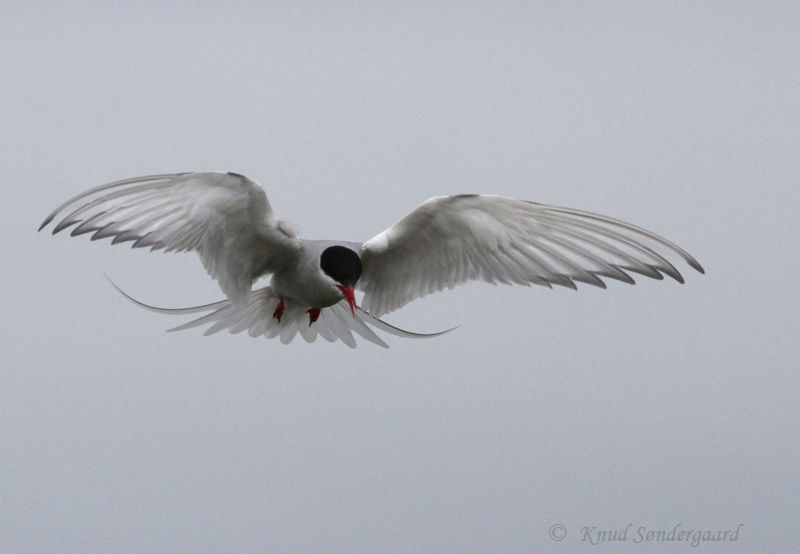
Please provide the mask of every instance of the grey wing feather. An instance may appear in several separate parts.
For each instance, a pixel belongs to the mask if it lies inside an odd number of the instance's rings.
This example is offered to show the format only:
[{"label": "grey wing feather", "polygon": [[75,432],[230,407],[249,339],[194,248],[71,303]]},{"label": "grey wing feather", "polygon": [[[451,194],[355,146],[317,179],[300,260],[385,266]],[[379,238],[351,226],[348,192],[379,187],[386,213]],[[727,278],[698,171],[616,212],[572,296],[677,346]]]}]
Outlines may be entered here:
[{"label": "grey wing feather", "polygon": [[92,189],[69,200],[54,210],[41,225],[40,230],[61,215],[53,230],[54,234],[74,225],[71,235],[92,233],[92,240],[112,237],[112,244],[132,240],[132,247],[146,247],[168,251],[197,251],[208,273],[218,281],[224,293],[233,300],[241,300],[249,291],[253,281],[262,274],[278,270],[296,258],[301,250],[301,243],[275,216],[263,190],[257,183],[237,174],[214,172],[153,175],[118,181]]},{"label": "grey wing feather", "polygon": [[605,288],[603,277],[633,283],[632,272],[658,279],[667,275],[681,283],[684,279],[668,257],[677,255],[702,274],[703,269],[693,257],[673,243],[643,228],[594,213],[486,195],[461,195],[431,198],[394,225],[362,245],[363,273],[358,287],[365,292],[363,306],[371,313],[378,316],[396,309],[415,299],[471,280],[548,286],[557,285],[575,288],[578,281]]}]

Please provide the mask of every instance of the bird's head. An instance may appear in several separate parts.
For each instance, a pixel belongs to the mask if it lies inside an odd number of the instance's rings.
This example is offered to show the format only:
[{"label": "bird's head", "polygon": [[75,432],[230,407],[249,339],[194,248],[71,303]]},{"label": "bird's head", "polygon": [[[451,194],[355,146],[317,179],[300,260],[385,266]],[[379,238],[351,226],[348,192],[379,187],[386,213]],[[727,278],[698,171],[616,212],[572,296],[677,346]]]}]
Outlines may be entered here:
[{"label": "bird's head", "polygon": [[346,247],[337,245],[326,248],[322,253],[320,259],[320,266],[323,272],[337,282],[337,287],[350,306],[353,315],[355,315],[355,304],[354,287],[361,275],[362,270],[362,266],[360,258],[357,253]]}]

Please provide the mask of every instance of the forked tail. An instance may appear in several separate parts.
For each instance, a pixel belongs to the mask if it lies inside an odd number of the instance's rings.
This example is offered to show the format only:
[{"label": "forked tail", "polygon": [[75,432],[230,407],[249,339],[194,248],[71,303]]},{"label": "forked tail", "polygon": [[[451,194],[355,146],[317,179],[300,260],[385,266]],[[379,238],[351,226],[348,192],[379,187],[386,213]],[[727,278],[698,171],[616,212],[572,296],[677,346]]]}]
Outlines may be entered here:
[{"label": "forked tail", "polygon": [[111,279],[107,277],[110,283],[127,299],[141,307],[154,312],[171,315],[183,315],[209,312],[204,315],[169,330],[176,331],[210,324],[203,334],[210,335],[226,329],[231,333],[240,333],[246,331],[253,337],[279,338],[282,343],[287,344],[299,334],[308,342],[314,342],[318,335],[330,342],[340,340],[352,348],[356,347],[354,333],[371,342],[385,348],[390,347],[369,326],[403,338],[432,338],[449,332],[457,327],[440,332],[427,334],[408,331],[389,324],[357,306],[354,318],[345,300],[322,310],[317,320],[309,324],[308,307],[284,299],[285,307],[280,319],[273,316],[280,300],[269,286],[250,292],[242,303],[234,303],[228,299],[213,303],[185,308],[165,308],[148,305],[132,297],[117,286]]}]

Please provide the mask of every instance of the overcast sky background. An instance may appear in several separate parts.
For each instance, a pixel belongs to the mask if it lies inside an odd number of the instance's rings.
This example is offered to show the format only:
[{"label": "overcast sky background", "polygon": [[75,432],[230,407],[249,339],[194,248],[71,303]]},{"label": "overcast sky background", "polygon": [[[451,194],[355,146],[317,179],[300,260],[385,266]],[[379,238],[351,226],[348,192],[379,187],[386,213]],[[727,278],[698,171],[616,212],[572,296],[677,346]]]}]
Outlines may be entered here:
[{"label": "overcast sky background", "polygon": [[[797,212],[800,205],[800,13],[796,3],[585,3],[343,4],[324,8],[306,3],[209,2],[163,8],[164,3],[5,3],[0,28],[3,215],[0,545],[2,552],[195,551],[595,551],[580,538],[580,527],[670,529],[741,529],[736,551],[798,552],[800,398]],[[462,327],[430,342],[386,337],[391,347],[277,341],[164,330],[183,321],[141,310],[122,299],[105,280],[103,271],[133,295],[156,305],[185,307],[222,298],[195,256],[154,254],[35,230],[55,205],[95,185],[136,175],[196,170],[240,171],[263,184],[278,215],[294,223],[304,237],[366,240],[434,194],[483,192],[590,210],[642,225],[685,247],[706,267],[704,277],[679,262],[687,284],[639,278],[635,288],[613,281],[605,291],[586,286],[576,291],[474,284],[416,302],[386,319],[417,331]],[[632,544],[631,538],[604,551],[664,551],[665,545]],[[548,536],[554,523],[568,530],[562,543]],[[729,551],[732,545],[705,545],[685,551]]]}]

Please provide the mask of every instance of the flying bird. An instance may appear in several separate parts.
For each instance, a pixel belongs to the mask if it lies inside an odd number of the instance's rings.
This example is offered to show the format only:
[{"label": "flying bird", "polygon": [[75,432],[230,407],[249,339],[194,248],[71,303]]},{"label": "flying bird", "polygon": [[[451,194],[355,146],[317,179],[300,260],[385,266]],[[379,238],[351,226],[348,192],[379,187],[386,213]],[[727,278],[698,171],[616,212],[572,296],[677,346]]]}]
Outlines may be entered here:
[{"label": "flying bird", "polygon": [[[413,333],[393,326],[378,318],[420,297],[473,280],[511,284],[575,287],[578,282],[606,288],[603,278],[634,284],[630,272],[661,280],[666,275],[683,284],[683,277],[668,258],[678,256],[701,274],[704,270],[692,256],[670,241],[640,227],[594,213],[489,195],[466,194],[434,197],[421,204],[395,224],[363,243],[302,239],[273,212],[262,186],[244,176],[228,172],[197,172],[146,176],[112,182],[79,194],[56,208],[41,224],[39,231],[59,217],[51,232],[55,234],[74,225],[71,236],[91,233],[92,240],[110,238],[112,244],[131,241],[134,248],[142,247],[169,252],[195,251],[227,298],[219,302],[188,308],[172,309],[150,306],[123,294],[142,307],[164,314],[205,314],[171,331],[209,324],[206,335],[226,329],[233,333],[246,331],[252,336],[278,337],[287,344],[298,334],[311,343],[318,335],[329,342],[339,340],[355,348],[354,333],[377,345],[389,347],[370,327],[402,337],[421,338],[441,335]],[[252,291],[255,280],[271,274],[270,285]],[[360,307],[355,299],[355,289],[364,292]]]}]

